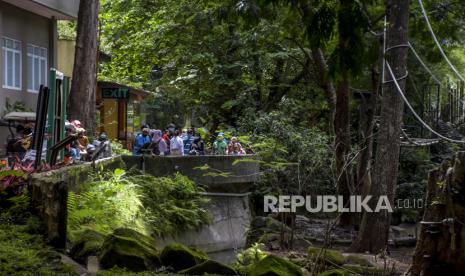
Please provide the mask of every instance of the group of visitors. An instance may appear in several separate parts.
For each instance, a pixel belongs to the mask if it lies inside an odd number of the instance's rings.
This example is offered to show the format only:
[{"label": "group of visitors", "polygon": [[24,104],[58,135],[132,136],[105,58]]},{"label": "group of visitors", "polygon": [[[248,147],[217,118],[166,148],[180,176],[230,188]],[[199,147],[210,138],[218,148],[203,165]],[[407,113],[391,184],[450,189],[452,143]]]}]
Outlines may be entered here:
[{"label": "group of visitors", "polygon": [[105,132],[100,133],[97,139],[94,139],[91,144],[86,131],[79,120],[74,120],[70,122],[66,120],[65,125],[66,136],[72,135],[76,135],[78,139],[73,139],[70,143],[66,145],[65,150],[65,163],[70,163],[76,161],[88,161],[95,151],[98,150],[102,158],[112,156],[110,142]]},{"label": "group of visitors", "polygon": [[[163,133],[160,129],[151,129],[146,125],[141,126],[141,132],[135,138],[133,149],[133,154],[136,155],[148,154],[153,155],[165,156],[206,155],[206,150],[205,143],[201,135],[192,128],[180,130],[176,128],[174,124],[170,124]],[[215,155],[242,155],[246,153],[236,137],[232,137],[230,143],[225,139],[224,134],[220,132],[217,136],[212,148],[211,153]]]},{"label": "group of visitors", "polygon": [[[76,161],[88,161],[97,150],[99,158],[107,157],[111,157],[111,148],[110,143],[105,132],[102,132],[98,137],[92,141],[88,138],[86,129],[84,128],[79,120],[74,120],[70,122],[66,120],[65,125],[65,136],[67,137],[73,134],[74,137],[69,144],[66,145],[64,149],[64,163],[72,163]],[[16,135],[8,139],[7,146],[7,152],[11,154],[17,160],[21,160],[22,162],[26,162],[35,160],[35,151],[32,151],[32,143],[34,124],[32,123],[25,124],[20,124],[16,125]],[[42,158],[44,159],[46,155],[47,145],[49,142],[49,135],[45,135],[42,150]]]}]

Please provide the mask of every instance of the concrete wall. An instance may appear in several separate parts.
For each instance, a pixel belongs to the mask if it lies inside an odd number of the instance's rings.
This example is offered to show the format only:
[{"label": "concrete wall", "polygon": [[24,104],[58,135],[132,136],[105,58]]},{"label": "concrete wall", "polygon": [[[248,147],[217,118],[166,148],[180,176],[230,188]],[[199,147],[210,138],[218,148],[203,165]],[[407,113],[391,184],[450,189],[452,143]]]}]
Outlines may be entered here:
[{"label": "concrete wall", "polygon": [[249,198],[247,194],[237,195],[209,195],[210,200],[208,209],[212,216],[212,223],[196,231],[191,230],[181,234],[174,238],[165,238],[159,245],[167,245],[174,241],[200,249],[207,253],[214,253],[224,251],[230,251],[240,249],[245,247],[247,234],[252,218],[249,203]]},{"label": "concrete wall", "polygon": [[[0,51],[0,116],[3,116],[5,106],[6,98],[9,98],[10,103],[17,101],[23,101],[29,109],[36,110],[37,98],[38,94],[27,91],[28,70],[27,63],[27,45],[32,44],[48,49],[48,68],[55,66],[55,54],[56,50],[54,41],[56,29],[56,21],[35,14],[26,10],[21,9],[0,0],[0,43],[4,43],[2,39],[4,36],[21,41],[22,50],[21,67],[21,90],[6,89],[2,87],[4,80],[4,60],[3,51]],[[8,129],[5,127],[0,127],[0,143],[2,146],[8,134]]]},{"label": "concrete wall", "polygon": [[[187,176],[200,184],[206,185],[209,192],[218,192],[241,193],[248,191],[252,183],[258,179],[259,168],[259,164],[253,161],[254,157],[250,156],[175,156],[163,157],[155,156],[151,157],[129,156],[123,156],[124,161],[128,167],[135,167],[142,169],[143,160],[145,163],[145,171],[155,176],[164,176],[173,174],[179,172]],[[210,173],[220,174],[225,172],[224,176],[212,175]],[[199,169],[207,166],[212,169],[207,170]]]}]

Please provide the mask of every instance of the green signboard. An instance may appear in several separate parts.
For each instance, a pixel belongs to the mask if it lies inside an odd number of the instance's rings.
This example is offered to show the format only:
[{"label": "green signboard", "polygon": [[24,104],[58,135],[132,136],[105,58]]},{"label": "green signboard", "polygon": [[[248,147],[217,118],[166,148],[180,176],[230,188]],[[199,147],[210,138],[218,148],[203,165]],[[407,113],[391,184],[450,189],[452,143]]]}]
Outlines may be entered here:
[{"label": "green signboard", "polygon": [[107,99],[129,99],[129,88],[102,88],[102,98]]}]

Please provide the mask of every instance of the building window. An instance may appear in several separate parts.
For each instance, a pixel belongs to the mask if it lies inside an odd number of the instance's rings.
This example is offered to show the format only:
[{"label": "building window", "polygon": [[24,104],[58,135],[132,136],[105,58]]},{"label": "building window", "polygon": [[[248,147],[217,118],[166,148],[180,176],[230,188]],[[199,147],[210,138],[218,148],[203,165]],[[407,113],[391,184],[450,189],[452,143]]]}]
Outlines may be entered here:
[{"label": "building window", "polygon": [[21,90],[21,43],[20,41],[4,37],[3,40],[3,48],[4,72],[3,87],[8,89]]},{"label": "building window", "polygon": [[28,68],[28,92],[38,92],[41,84],[47,85],[47,49],[29,44],[27,48]]}]

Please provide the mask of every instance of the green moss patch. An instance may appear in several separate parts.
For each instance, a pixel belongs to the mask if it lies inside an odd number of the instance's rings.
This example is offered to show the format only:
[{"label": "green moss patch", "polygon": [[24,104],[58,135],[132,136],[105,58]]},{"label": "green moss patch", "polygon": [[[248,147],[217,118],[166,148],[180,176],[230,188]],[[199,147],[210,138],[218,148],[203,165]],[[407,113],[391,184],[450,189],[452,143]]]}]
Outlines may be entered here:
[{"label": "green moss patch", "polygon": [[350,271],[354,273],[352,274],[358,275],[377,276],[387,275],[386,274],[384,270],[383,272],[383,269],[375,267],[369,267],[365,266],[355,265],[345,264],[347,265],[343,265],[343,268],[347,270],[345,271]]},{"label": "green moss patch", "polygon": [[249,274],[251,276],[280,276],[284,275],[289,276],[302,276],[303,274],[302,270],[300,267],[289,261],[274,255],[269,255],[263,259],[256,264],[251,270]]},{"label": "green moss patch", "polygon": [[177,243],[173,243],[165,247],[162,252],[160,256],[163,265],[171,267],[176,271],[180,271],[197,265],[202,263],[208,260],[208,256],[202,252]]},{"label": "green moss patch", "polygon": [[187,269],[180,271],[179,273],[183,275],[202,275],[206,274],[223,275],[238,275],[238,273],[232,268],[224,264],[211,260],[207,260],[207,261]]},{"label": "green moss patch", "polygon": [[318,274],[318,276],[345,276],[354,275],[350,273],[342,269],[331,269]]},{"label": "green moss patch", "polygon": [[83,264],[85,264],[89,256],[97,256],[100,254],[101,248],[103,244],[105,239],[105,235],[99,232],[93,230],[87,229],[83,233],[79,234],[79,239],[73,243],[70,252],[70,256],[75,260]]},{"label": "green moss patch", "polygon": [[114,233],[108,236],[105,240],[102,246],[102,250],[99,258],[102,268],[108,269],[117,266],[122,268],[126,268],[132,271],[137,272],[147,270],[152,270],[161,265],[155,246],[155,241],[149,237],[130,229],[117,229]]},{"label": "green moss patch", "polygon": [[31,225],[16,225],[0,224],[0,267],[1,275],[56,275],[60,274],[69,275],[75,275],[72,268],[63,264],[60,255],[49,248],[43,241],[41,235],[33,234],[30,233]]},{"label": "green moss patch", "polygon": [[315,261],[318,257],[322,260],[329,265],[343,265],[346,261],[345,257],[338,251],[335,250],[325,249],[314,247],[309,247],[308,250],[308,256],[310,260]]},{"label": "green moss patch", "polygon": [[374,267],[374,264],[366,258],[362,256],[356,255],[350,255],[346,257],[346,263],[349,264],[353,264],[362,266],[367,267]]}]

